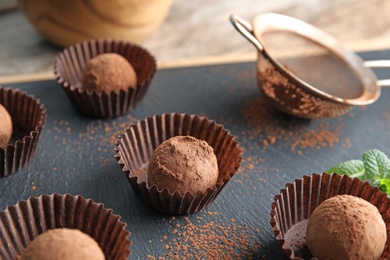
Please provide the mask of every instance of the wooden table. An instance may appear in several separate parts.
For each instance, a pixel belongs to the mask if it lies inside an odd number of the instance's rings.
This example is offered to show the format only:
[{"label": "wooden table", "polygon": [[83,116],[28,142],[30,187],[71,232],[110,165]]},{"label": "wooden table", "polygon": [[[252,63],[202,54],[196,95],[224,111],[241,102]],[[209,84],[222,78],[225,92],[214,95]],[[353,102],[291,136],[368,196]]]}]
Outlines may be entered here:
[{"label": "wooden table", "polygon": [[[160,67],[166,67],[213,63],[225,63],[239,60],[250,61],[256,59],[256,52],[253,46],[234,30],[228,20],[229,14],[237,14],[250,22],[258,13],[273,12],[285,14],[298,18],[315,25],[333,35],[343,43],[355,50],[384,49],[390,47],[390,17],[387,12],[390,8],[390,2],[379,0],[346,0],[342,1],[296,0],[283,0],[275,2],[264,0],[243,0],[239,1],[231,0],[201,0],[193,2],[182,0],[174,0],[170,13],[163,25],[148,39],[142,45],[154,54]],[[61,49],[47,42],[31,25],[19,10],[0,13],[0,83],[11,82],[23,80],[14,76],[29,73],[38,78],[47,77],[52,77],[52,62],[54,57]]]}]

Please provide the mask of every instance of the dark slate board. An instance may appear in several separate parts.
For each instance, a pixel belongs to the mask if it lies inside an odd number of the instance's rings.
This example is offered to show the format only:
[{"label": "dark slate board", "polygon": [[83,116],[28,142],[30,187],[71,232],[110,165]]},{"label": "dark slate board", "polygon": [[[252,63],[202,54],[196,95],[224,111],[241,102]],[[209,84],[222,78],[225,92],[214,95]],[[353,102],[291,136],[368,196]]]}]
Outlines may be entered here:
[{"label": "dark slate board", "polygon": [[[236,225],[242,225],[250,246],[246,249],[246,253],[250,252],[254,257],[262,259],[283,259],[283,254],[277,244],[269,223],[272,198],[288,183],[314,172],[320,173],[338,162],[354,158],[361,158],[361,154],[368,149],[377,148],[390,155],[390,89],[384,89],[378,102],[365,108],[356,108],[342,117],[312,121],[296,119],[271,110],[267,110],[274,119],[269,124],[277,129],[286,128],[296,132],[313,130],[318,131],[322,124],[328,125],[330,131],[338,131],[339,142],[318,147],[290,149],[297,136],[278,138],[274,144],[263,146],[262,141],[269,133],[263,132],[244,118],[243,112],[258,101],[259,93],[256,81],[255,63],[244,63],[158,70],[150,89],[142,103],[134,110],[127,115],[119,118],[104,120],[86,118],[77,112],[55,81],[47,81],[12,85],[33,95],[45,105],[48,115],[48,120],[43,132],[34,158],[30,165],[16,174],[0,180],[0,209],[4,208],[28,197],[54,193],[80,195],[102,203],[108,208],[112,208],[114,213],[120,215],[128,225],[127,229],[132,233],[132,259],[146,259],[148,254],[157,258],[170,252],[164,249],[164,245],[172,242],[177,236],[171,233],[177,223],[186,223],[184,217],[172,218],[147,207],[139,201],[114,158],[115,138],[128,124],[155,114],[174,112],[204,115],[222,124],[236,136],[239,143],[244,149],[243,160],[240,171],[235,175],[211,206],[201,212],[187,216],[191,222],[201,225],[213,221],[217,224],[229,224],[233,219]],[[390,51],[361,53],[363,59],[390,59]],[[380,78],[385,78],[389,71],[376,71]],[[161,242],[164,235],[168,237]]]}]

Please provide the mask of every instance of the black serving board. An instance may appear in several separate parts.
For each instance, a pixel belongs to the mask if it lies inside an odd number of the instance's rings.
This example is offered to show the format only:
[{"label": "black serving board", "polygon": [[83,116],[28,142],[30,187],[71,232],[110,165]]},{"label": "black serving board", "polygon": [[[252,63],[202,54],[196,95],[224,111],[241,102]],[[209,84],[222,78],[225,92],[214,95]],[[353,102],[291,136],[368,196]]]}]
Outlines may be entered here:
[{"label": "black serving board", "polygon": [[[34,159],[26,168],[11,176],[0,179],[0,209],[30,197],[54,193],[80,195],[103,204],[121,217],[130,232],[132,259],[157,259],[175,252],[174,241],[182,241],[175,229],[181,230],[189,221],[202,228],[210,222],[222,227],[238,246],[234,253],[222,252],[217,258],[232,258],[283,259],[284,255],[277,243],[269,223],[272,199],[285,184],[303,176],[325,171],[338,162],[355,158],[359,159],[364,151],[375,147],[390,155],[390,89],[383,89],[381,98],[372,105],[362,108],[356,107],[342,117],[310,121],[290,117],[266,107],[262,102],[257,85],[255,62],[167,69],[158,70],[147,94],[142,103],[127,115],[117,118],[104,120],[89,118],[78,113],[67,98],[64,92],[54,80],[11,85],[37,97],[46,106],[48,117]],[[139,201],[114,158],[115,139],[126,126],[148,116],[173,112],[196,114],[206,116],[225,126],[237,139],[244,151],[240,169],[213,203],[203,211],[190,215],[173,217],[147,207]],[[294,147],[300,140],[313,141],[313,133],[319,133],[323,128],[331,134],[331,139],[304,147],[303,143]],[[390,51],[360,53],[364,59],[390,59]],[[376,71],[379,78],[390,77],[390,71]],[[201,256],[206,256],[201,247],[195,250]],[[272,128],[277,132],[273,137]],[[264,142],[267,137],[270,143]]]}]

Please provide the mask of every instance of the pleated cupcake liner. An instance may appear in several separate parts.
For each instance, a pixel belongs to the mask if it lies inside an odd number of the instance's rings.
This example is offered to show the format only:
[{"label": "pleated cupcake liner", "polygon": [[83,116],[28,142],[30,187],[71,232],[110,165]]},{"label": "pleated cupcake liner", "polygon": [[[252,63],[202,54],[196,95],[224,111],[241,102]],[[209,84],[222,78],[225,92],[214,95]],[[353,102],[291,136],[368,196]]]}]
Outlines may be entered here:
[{"label": "pleated cupcake liner", "polygon": [[6,109],[12,118],[13,124],[13,132],[10,143],[6,147],[2,148],[0,146],[0,177],[5,177],[17,172],[28,165],[33,158],[37,147],[40,136],[46,122],[46,111],[43,104],[41,104],[39,100],[17,89],[7,88],[0,87],[0,102]]},{"label": "pleated cupcake liner", "polygon": [[[123,115],[134,109],[142,100],[148,91],[151,82],[156,71],[156,62],[154,57],[145,49],[137,45],[127,42],[117,40],[105,39],[96,39],[87,41],[70,46],[66,48],[55,57],[53,68],[58,84],[63,88],[72,103],[78,111],[87,116],[99,118],[110,118]],[[103,53],[116,53],[127,59],[134,68],[137,76],[137,84],[136,88],[129,87],[125,92],[125,90],[105,92],[87,91],[80,89],[81,83],[84,70],[89,60]]]},{"label": "pleated cupcake liner", "polygon": [[282,189],[280,194],[275,196],[274,201],[271,206],[271,225],[277,241],[286,255],[290,259],[313,259],[306,244],[306,229],[308,220],[315,209],[325,200],[332,197],[345,194],[359,197],[371,203],[377,207],[386,225],[387,235],[387,240],[384,251],[380,259],[389,259],[390,255],[390,200],[385,193],[381,191],[367,182],[363,182],[357,178],[351,178],[345,175],[331,174],[324,173],[318,174],[315,173],[310,176],[305,176],[301,179],[297,179],[294,183],[290,183],[286,184],[286,188]]},{"label": "pleated cupcake liner", "polygon": [[[177,214],[188,214],[200,211],[212,203],[234,175],[240,166],[242,151],[232,135],[221,125],[209,119],[195,115],[173,113],[152,116],[132,125],[125,129],[124,133],[120,135],[116,143],[115,156],[123,172],[128,179],[137,196],[147,205],[151,207],[166,213]],[[205,141],[213,148],[217,158],[219,174],[217,184],[212,188],[207,189],[205,192],[199,192],[195,195],[188,192],[184,195],[177,191],[172,194],[166,189],[161,190],[155,185],[149,186],[147,182],[147,166],[150,159],[155,148],[164,141],[175,136],[184,136],[188,135]]]},{"label": "pleated cupcake liner", "polygon": [[26,200],[20,201],[15,205],[9,206],[4,210],[0,212],[0,259],[13,259],[22,254],[23,250],[40,234],[50,229],[63,228],[77,229],[91,236],[98,243],[105,255],[106,259],[127,259],[130,254],[129,246],[131,245],[129,238],[130,233],[125,228],[127,224],[120,222],[119,216],[113,214],[111,209],[104,208],[103,204],[97,203],[90,199],[86,199],[78,195],[74,196],[68,195],[53,194],[51,195],[42,195],[38,197],[32,197]]}]

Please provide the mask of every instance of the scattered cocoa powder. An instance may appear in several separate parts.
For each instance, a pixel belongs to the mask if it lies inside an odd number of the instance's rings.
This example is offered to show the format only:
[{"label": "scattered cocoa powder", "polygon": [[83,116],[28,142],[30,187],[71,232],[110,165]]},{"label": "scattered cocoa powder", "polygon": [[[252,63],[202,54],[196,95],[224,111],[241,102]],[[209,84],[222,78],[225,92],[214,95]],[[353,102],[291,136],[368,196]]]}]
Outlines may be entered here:
[{"label": "scattered cocoa powder", "polygon": [[[61,153],[62,152],[66,154],[67,150],[77,151],[80,159],[85,161],[93,165],[98,163],[102,166],[109,164],[114,159],[111,157],[107,157],[106,153],[113,151],[118,136],[131,124],[135,123],[139,120],[129,115],[117,120],[93,120],[88,123],[81,129],[77,129],[78,136],[69,137],[74,134],[71,127],[81,127],[75,125],[73,126],[70,122],[65,120],[53,120],[52,128],[47,129],[47,133],[54,133],[54,139],[58,141],[67,148],[64,149],[59,149],[55,152]],[[56,158],[62,158],[62,154],[57,154]],[[99,153],[92,153],[91,150],[95,150]],[[54,160],[51,164],[55,164]],[[96,156],[96,154],[100,155],[102,156]]]},{"label": "scattered cocoa powder", "polygon": [[249,155],[241,162],[241,166],[238,170],[236,174],[244,178],[234,178],[234,182],[244,184],[244,182],[251,182],[251,178],[250,173],[252,175],[254,168],[256,172],[263,171],[263,170],[262,166],[264,162],[264,158],[262,158],[258,156],[249,156]]},{"label": "scattered cocoa powder", "polygon": [[173,239],[168,240],[168,236],[163,236],[161,240],[163,249],[166,252],[164,256],[155,257],[150,255],[147,256],[148,259],[157,259],[161,260],[176,259],[253,259],[254,255],[260,248],[260,246],[256,239],[260,231],[257,229],[245,224],[238,224],[235,219],[230,219],[230,223],[226,223],[220,224],[217,217],[222,213],[214,212],[207,212],[208,216],[214,217],[214,219],[205,223],[204,224],[203,217],[198,216],[195,221],[191,220],[187,217],[181,218],[172,217],[169,221],[171,225],[172,229],[171,233],[175,235]]},{"label": "scattered cocoa powder", "polygon": [[[296,150],[298,154],[301,154],[303,149],[310,148],[320,149],[324,147],[332,147],[337,143],[342,143],[343,147],[350,147],[350,142],[347,138],[343,139],[339,137],[343,131],[344,125],[342,121],[336,118],[330,122],[326,121],[313,121],[293,118],[278,111],[271,107],[265,100],[262,95],[252,101],[242,110],[242,114],[246,122],[250,127],[241,134],[244,143],[250,142],[253,146],[256,140],[265,148],[271,145],[277,145],[281,141],[289,145],[291,150]],[[311,127],[305,127],[306,125]]]}]

